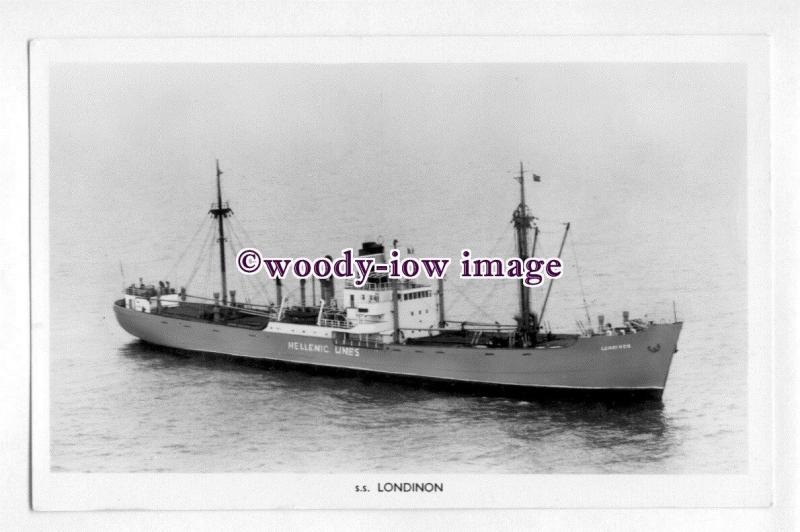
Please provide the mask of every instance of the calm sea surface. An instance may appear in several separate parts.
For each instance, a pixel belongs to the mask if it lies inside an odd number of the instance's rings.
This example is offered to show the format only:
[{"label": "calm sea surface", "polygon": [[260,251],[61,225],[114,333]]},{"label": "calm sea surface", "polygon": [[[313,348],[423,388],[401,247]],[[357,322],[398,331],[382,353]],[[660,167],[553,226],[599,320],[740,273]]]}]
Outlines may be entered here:
[{"label": "calm sea surface", "polygon": [[[556,329],[574,331],[576,319],[586,321],[581,288],[593,319],[602,312],[611,323],[620,322],[622,310],[653,319],[671,319],[673,299],[685,325],[662,402],[616,405],[601,402],[525,401],[447,393],[357,377],[317,375],[159,349],[131,337],[117,325],[111,308],[123,285],[143,276],[151,283],[166,278],[179,287],[196,271],[190,293],[210,294],[217,284],[216,263],[201,254],[213,189],[213,165],[198,176],[154,175],[142,186],[135,176],[113,175],[113,191],[99,173],[53,180],[51,198],[51,450],[53,471],[130,472],[356,472],[360,471],[530,473],[651,473],[746,472],[746,337],[742,219],[735,209],[700,209],[678,197],[649,195],[642,184],[620,183],[612,191],[579,181],[557,185],[544,181],[529,201],[543,229],[539,255],[556,254],[564,220],[574,223],[565,253],[567,276],[555,284],[545,319]],[[509,221],[519,192],[501,160],[488,167],[429,165],[418,173],[390,167],[368,182],[318,168],[288,176],[246,177],[231,169],[222,179],[235,213],[233,244],[253,245],[276,256],[319,256],[358,246],[362,239],[400,240],[399,247],[414,247],[418,256],[456,256],[463,246],[478,254],[513,255],[513,238]],[[446,283],[448,317],[510,322],[516,305],[514,282],[475,282],[452,278]],[[229,274],[242,299],[263,300],[262,287],[248,286],[235,271]],[[196,241],[184,254],[191,236],[202,226]],[[285,291],[296,295],[296,284],[290,280]],[[542,291],[535,291],[534,306],[541,304]],[[274,297],[271,284],[264,282],[267,297]]]}]

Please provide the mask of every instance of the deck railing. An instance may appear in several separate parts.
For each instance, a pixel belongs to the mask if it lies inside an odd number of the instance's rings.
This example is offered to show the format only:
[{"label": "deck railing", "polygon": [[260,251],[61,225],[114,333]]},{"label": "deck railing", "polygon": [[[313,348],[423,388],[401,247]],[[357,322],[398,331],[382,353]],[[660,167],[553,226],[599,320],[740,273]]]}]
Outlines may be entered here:
[{"label": "deck railing", "polygon": [[[369,282],[360,287],[355,287],[353,280],[345,280],[345,289],[353,289],[373,291],[388,291],[392,289],[392,285],[390,282],[384,283],[373,283]],[[429,288],[429,286],[408,280],[399,280],[397,283],[397,290],[403,290],[419,288]]]},{"label": "deck railing", "polygon": [[333,341],[334,345],[348,347],[355,347],[373,349],[383,349],[385,345],[380,335],[376,334],[355,334],[336,331],[333,335]]},{"label": "deck railing", "polygon": [[330,319],[324,319],[324,318],[320,320],[320,326],[327,327],[343,329],[349,329],[355,326],[347,321]]}]

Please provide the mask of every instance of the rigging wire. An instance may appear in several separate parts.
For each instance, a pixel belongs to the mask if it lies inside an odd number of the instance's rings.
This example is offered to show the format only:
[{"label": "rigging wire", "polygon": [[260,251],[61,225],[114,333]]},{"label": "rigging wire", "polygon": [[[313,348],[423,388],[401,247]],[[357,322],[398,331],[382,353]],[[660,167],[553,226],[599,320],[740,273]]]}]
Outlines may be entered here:
[{"label": "rigging wire", "polygon": [[[251,247],[255,245],[255,241],[249,234],[241,221],[237,219],[236,222],[239,228],[244,236],[244,238],[251,242],[251,245],[246,247]],[[235,217],[230,218],[234,220]],[[232,224],[231,222],[231,226],[232,228]]]},{"label": "rigging wire", "polygon": [[[240,275],[243,292],[252,290],[253,293],[265,297],[265,304],[269,304],[270,300],[269,296],[263,288],[261,283],[253,279],[248,275]],[[233,257],[237,256],[233,241],[234,238],[240,250],[243,248],[237,234],[234,232],[232,226],[230,229],[230,234],[232,238],[228,239],[228,245]],[[242,294],[243,298],[246,294]]]},{"label": "rigging wire", "polygon": [[[199,269],[203,262],[204,256],[206,252],[207,247],[211,248],[213,246],[213,237],[211,241],[212,246],[209,246],[208,240],[210,236],[213,231],[213,224],[209,224],[205,235],[203,239],[203,244],[201,248],[192,271],[188,279],[184,285],[188,292],[190,286],[194,279]],[[210,254],[210,248],[209,251]]]},{"label": "rigging wire", "polygon": [[203,292],[206,294],[213,294],[213,289],[209,289],[213,286],[211,282],[211,277],[213,269],[214,255],[214,244],[217,237],[216,233],[212,234],[208,256],[207,268],[203,282]]},{"label": "rigging wire", "polygon": [[584,309],[586,314],[587,322],[587,327],[591,327],[591,319],[589,311],[589,307],[586,299],[579,266],[578,261],[574,239],[571,242],[572,249],[575,262],[576,271]]},{"label": "rigging wire", "polygon": [[[255,240],[250,236],[242,222],[237,219],[236,222],[237,227],[235,229],[232,222],[229,224],[231,232],[237,240],[237,243],[241,249],[247,247],[251,247],[255,245]],[[253,280],[256,287],[260,289],[267,301],[270,301],[269,290],[265,282],[259,278]],[[243,245],[241,240],[236,231],[241,231],[244,236],[251,244],[248,246]]]},{"label": "rigging wire", "polygon": [[[497,286],[491,290],[480,304],[476,304],[469,296],[456,285],[451,284],[452,288],[457,292],[458,296],[451,301],[450,306],[454,306],[463,300],[470,304],[481,315],[491,320],[493,319],[484,309],[486,303],[490,297],[494,296],[498,288]],[[502,242],[510,237],[505,227],[504,226],[502,233],[492,246],[491,250],[489,251],[488,256],[493,256]]]},{"label": "rigging wire", "polygon": [[[480,304],[480,307],[482,310],[493,296],[494,298],[503,285],[497,280],[490,280],[491,283],[493,283],[493,286],[482,300]],[[514,241],[513,235],[507,233],[506,237],[512,241],[512,246]],[[494,250],[488,255],[490,256],[494,256]]]},{"label": "rigging wire", "polygon": [[[248,276],[244,276],[255,288],[254,293],[260,293],[265,298],[265,302],[269,304],[270,298],[266,284],[259,278]],[[230,233],[240,250],[246,247],[242,243],[238,235],[231,222],[230,227]],[[232,256],[236,257],[236,251],[232,249]],[[229,241],[229,243],[232,247],[233,242]],[[239,223],[240,227],[242,225],[240,221]]]},{"label": "rigging wire", "polygon": [[[282,294],[282,298],[292,298],[295,294],[299,292],[299,286],[296,286],[290,290],[284,282],[283,286],[284,290]],[[255,243],[255,241],[249,234],[243,224],[240,220],[236,220],[238,229],[237,230],[241,231],[246,239],[251,242]],[[260,284],[265,296],[269,302],[268,290],[262,281],[254,281],[259,284]],[[238,244],[243,248],[253,246],[245,246],[241,244],[241,240],[238,240]],[[280,300],[275,304],[280,305]],[[230,225],[232,230],[233,228],[232,223]],[[239,239],[238,234],[235,238]]]},{"label": "rigging wire", "polygon": [[461,297],[465,301],[473,306],[478,312],[478,313],[491,320],[494,318],[487,313],[478,305],[467,296],[461,289],[454,285],[453,288]]},{"label": "rigging wire", "polygon": [[[504,227],[500,236],[495,242],[492,247],[487,256],[493,256],[504,239],[511,238],[508,233],[506,228]],[[471,303],[469,304],[476,305],[467,299],[465,294],[459,290],[456,286],[451,284],[452,288],[462,297],[457,297],[453,299],[450,303],[450,305],[454,305],[459,302],[463,299]],[[497,288],[490,292],[486,299],[487,301],[489,296],[493,295]],[[477,308],[480,310],[480,307]]]},{"label": "rigging wire", "polygon": [[196,238],[200,233],[202,229],[208,221],[208,218],[204,216],[201,221],[194,233],[188,242],[184,249],[179,256],[176,262],[174,262],[171,268],[168,272],[166,276],[162,278],[169,280],[173,274],[177,273],[177,269],[181,262],[192,247]]},{"label": "rigging wire", "polygon": [[284,289],[283,298],[287,298],[291,301],[292,300],[294,295],[299,292],[299,286],[295,287],[290,290],[286,291],[287,285],[285,284],[283,285]]}]

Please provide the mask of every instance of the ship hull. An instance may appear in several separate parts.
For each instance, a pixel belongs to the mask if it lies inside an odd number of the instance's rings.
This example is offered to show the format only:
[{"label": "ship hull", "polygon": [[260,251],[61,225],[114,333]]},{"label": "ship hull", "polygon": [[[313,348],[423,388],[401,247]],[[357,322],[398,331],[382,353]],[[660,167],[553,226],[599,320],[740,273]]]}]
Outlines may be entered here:
[{"label": "ship hull", "polygon": [[587,394],[630,394],[660,397],[664,389],[682,325],[678,323],[653,325],[635,334],[607,336],[579,337],[567,345],[554,346],[542,345],[532,348],[483,348],[448,346],[390,344],[375,348],[336,345],[331,337],[320,335],[320,328],[310,325],[291,334],[229,326],[197,320],[188,320],[131,310],[115,304],[114,309],[118,322],[127,332],[147,342],[170,348],[312,367],[317,369],[366,373],[406,380],[423,380],[446,384],[460,389],[491,390],[514,396],[537,394],[548,391]]}]

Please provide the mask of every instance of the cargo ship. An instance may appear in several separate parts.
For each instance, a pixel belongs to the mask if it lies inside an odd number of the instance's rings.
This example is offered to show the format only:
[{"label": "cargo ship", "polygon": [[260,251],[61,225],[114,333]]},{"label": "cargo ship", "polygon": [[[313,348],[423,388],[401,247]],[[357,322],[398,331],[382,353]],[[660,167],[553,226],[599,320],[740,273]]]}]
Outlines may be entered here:
[{"label": "cargo ship", "polygon": [[[597,325],[579,323],[579,330],[573,333],[556,333],[545,326],[544,317],[552,286],[551,280],[539,312],[531,311],[530,288],[519,279],[518,311],[512,324],[447,321],[445,314],[444,280],[429,283],[403,279],[390,279],[386,273],[372,272],[364,284],[345,280],[342,300],[337,300],[332,278],[319,279],[320,299],[307,305],[305,280],[300,281],[300,300],[293,304],[282,293],[282,281],[275,279],[275,302],[256,304],[227,288],[225,220],[233,215],[229,204],[223,200],[220,177],[222,173],[217,160],[216,177],[217,200],[209,211],[219,244],[220,290],[209,296],[189,295],[184,287],[177,289],[169,282],[145,284],[143,280],[125,287],[123,297],[114,302],[113,309],[120,326],[133,336],[151,344],[181,350],[255,359],[341,373],[354,373],[441,385],[456,390],[519,397],[561,393],[662,399],[682,325],[675,314],[673,321],[660,323],[632,318],[624,311],[620,326],[613,327],[599,315]],[[517,177],[521,197],[511,219],[516,236],[516,252],[521,260],[535,255],[538,232],[537,222],[526,203],[525,178],[540,179],[525,171],[521,163]],[[376,264],[386,264],[386,249],[381,242],[364,242],[357,253],[362,257],[374,257]],[[559,256],[570,229],[566,223]]]}]

